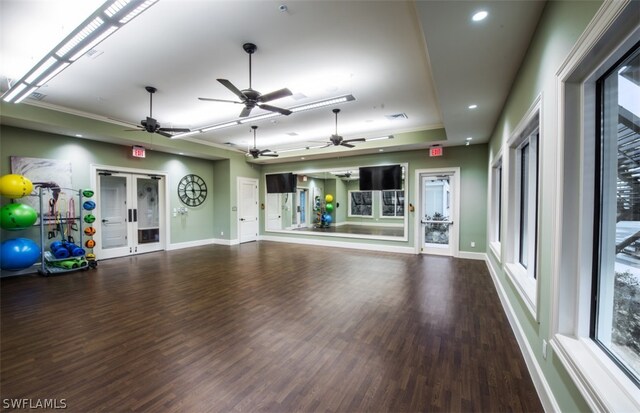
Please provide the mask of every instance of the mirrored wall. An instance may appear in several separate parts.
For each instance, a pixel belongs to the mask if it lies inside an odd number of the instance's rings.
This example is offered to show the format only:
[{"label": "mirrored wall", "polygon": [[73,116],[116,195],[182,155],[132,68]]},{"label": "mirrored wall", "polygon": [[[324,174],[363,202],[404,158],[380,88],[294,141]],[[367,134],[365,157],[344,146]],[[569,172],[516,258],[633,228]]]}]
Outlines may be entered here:
[{"label": "mirrored wall", "polygon": [[406,178],[407,164],[402,164],[402,176],[401,189],[387,190],[360,190],[359,166],[353,167],[311,171],[291,171],[296,177],[296,188],[295,192],[265,194],[265,231],[342,237],[406,241],[408,232],[406,192],[407,184]]}]

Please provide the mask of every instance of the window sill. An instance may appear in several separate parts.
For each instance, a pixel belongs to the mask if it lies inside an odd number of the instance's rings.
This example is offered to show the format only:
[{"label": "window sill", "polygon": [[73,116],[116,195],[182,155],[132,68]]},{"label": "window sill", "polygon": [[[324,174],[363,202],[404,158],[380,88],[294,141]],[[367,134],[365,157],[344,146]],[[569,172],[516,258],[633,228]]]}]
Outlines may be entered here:
[{"label": "window sill", "polygon": [[635,385],[603,352],[591,339],[571,337],[557,333],[551,341],[552,348],[557,356],[564,366],[579,390],[593,411],[629,412],[634,411],[640,411],[640,393]]},{"label": "window sill", "polygon": [[526,269],[519,264],[507,263],[504,267],[505,271],[523,300],[527,308],[535,320],[538,321],[536,306],[536,281],[528,276]]},{"label": "window sill", "polygon": [[496,259],[498,263],[501,263],[501,242],[497,242],[493,241],[495,242],[490,242],[489,246],[492,253]]}]

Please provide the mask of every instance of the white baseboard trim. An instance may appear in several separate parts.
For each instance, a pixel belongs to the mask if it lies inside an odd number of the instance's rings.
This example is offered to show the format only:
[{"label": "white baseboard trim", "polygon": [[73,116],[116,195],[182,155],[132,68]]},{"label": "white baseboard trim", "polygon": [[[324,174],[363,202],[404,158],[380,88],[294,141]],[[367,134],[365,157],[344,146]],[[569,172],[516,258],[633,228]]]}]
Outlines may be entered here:
[{"label": "white baseboard trim", "polygon": [[173,243],[168,245],[166,249],[167,251],[178,250],[180,249],[196,247],[215,244],[216,239],[204,239],[202,240],[190,241],[178,243]]},{"label": "white baseboard trim", "polygon": [[263,235],[258,238],[262,241],[269,241],[289,243],[330,247],[346,248],[362,250],[376,251],[400,253],[411,254],[415,254],[415,249],[412,247],[404,247],[385,245],[359,243],[343,242],[330,240],[308,239],[293,237],[265,236]]},{"label": "white baseboard trim", "polygon": [[485,253],[473,252],[463,251],[459,251],[458,258],[468,259],[479,260],[486,260],[486,255]]},{"label": "white baseboard trim", "polygon": [[501,303],[515,336],[523,356],[529,372],[545,412],[561,412],[560,408],[542,371],[540,364],[538,363],[532,348],[526,337],[513,308],[507,297],[506,292],[498,279],[497,272],[487,254],[484,254],[486,263]]}]

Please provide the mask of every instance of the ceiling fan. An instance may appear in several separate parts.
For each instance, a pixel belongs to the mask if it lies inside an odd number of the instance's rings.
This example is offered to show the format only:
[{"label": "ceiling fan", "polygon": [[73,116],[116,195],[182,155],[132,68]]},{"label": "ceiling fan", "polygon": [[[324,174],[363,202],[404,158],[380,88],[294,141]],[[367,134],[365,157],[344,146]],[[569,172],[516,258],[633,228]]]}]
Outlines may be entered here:
[{"label": "ceiling fan", "polygon": [[240,90],[227,79],[218,79],[216,80],[228,89],[238,97],[241,101],[236,101],[220,99],[199,97],[198,100],[244,104],[245,106],[239,116],[242,117],[247,117],[256,106],[265,110],[279,113],[285,115],[290,115],[292,112],[286,109],[264,104],[264,103],[292,95],[292,92],[287,88],[282,89],[265,94],[264,95],[252,88],[252,75],[251,56],[257,50],[257,46],[252,43],[244,43],[243,48],[249,55],[249,88]]},{"label": "ceiling fan", "polygon": [[337,134],[337,120],[340,109],[333,109],[332,111],[335,115],[335,134],[331,135],[329,143],[324,147],[335,146],[344,146],[350,148],[356,147],[355,146],[349,142],[363,142],[367,140],[364,138],[359,138],[344,140],[343,137]]},{"label": "ceiling fan", "polygon": [[145,89],[150,95],[150,114],[146,119],[141,121],[141,126],[136,126],[140,129],[128,130],[126,131],[146,131],[150,133],[157,133],[163,136],[168,137],[173,137],[172,133],[177,133],[190,132],[190,129],[184,128],[163,128],[152,116],[152,96],[158,90],[154,87],[150,86],[146,86]]},{"label": "ceiling fan", "polygon": [[262,150],[257,149],[256,144],[256,129],[259,127],[255,125],[251,126],[253,130],[253,135],[254,143],[253,148],[249,149],[247,156],[251,156],[255,159],[256,159],[261,156],[274,157],[278,157],[279,155],[275,153],[272,153],[272,151],[268,149]]}]

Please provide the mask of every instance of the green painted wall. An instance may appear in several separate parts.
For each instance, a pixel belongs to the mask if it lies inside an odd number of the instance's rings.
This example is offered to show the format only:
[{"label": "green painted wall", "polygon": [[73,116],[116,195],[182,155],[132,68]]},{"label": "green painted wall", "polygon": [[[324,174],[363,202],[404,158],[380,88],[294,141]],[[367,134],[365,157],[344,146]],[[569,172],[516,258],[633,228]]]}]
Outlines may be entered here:
[{"label": "green painted wall", "polygon": [[[555,73],[602,3],[598,1],[553,1],[547,3],[536,32],[495,129],[489,145],[490,159],[494,158],[505,144],[515,128],[538,95],[542,96],[542,114],[540,166],[540,217],[551,217],[555,213],[552,201],[556,189],[555,152],[555,137],[557,133],[557,94]],[[552,239],[554,228],[550,219],[541,218],[540,222],[539,267],[539,322],[535,321],[522,301],[518,292],[502,270],[501,266],[492,253],[488,254],[498,272],[499,281],[503,286],[539,364],[562,411],[589,411],[588,406],[560,363],[552,354],[545,360],[541,353],[543,339],[547,339],[550,323],[551,298],[549,293],[551,285],[552,255],[551,244],[543,240]]]},{"label": "green painted wall", "polygon": [[[17,156],[70,160],[71,164],[73,186],[77,188],[88,188],[90,184],[89,166],[93,164],[150,170],[168,173],[170,202],[168,209],[184,206],[178,198],[177,189],[178,181],[186,174],[193,173],[201,176],[209,188],[209,196],[201,206],[190,208],[188,214],[171,218],[170,237],[171,244],[215,238],[215,228],[229,228],[229,218],[218,211],[229,211],[229,173],[221,179],[218,174],[222,169],[218,164],[230,161],[213,161],[169,154],[162,152],[148,150],[144,159],[130,157],[130,147],[64,136],[7,126],[0,126],[0,174],[4,175],[11,172],[10,156]],[[2,240],[16,235],[3,230]]]},{"label": "green painted wall", "polygon": [[[267,165],[263,165],[263,174],[294,171],[298,172],[339,168],[356,167],[362,165],[373,165],[405,163],[409,163],[409,184],[405,203],[417,205],[414,177],[416,169],[452,167],[461,167],[460,242],[459,247],[461,251],[478,252],[484,253],[486,249],[486,240],[488,149],[486,144],[466,146],[450,147],[445,148],[443,158],[429,158],[427,150],[395,152],[339,158]],[[340,241],[409,247],[414,247],[414,213],[409,213],[409,228],[408,241],[364,240],[366,239],[340,238]],[[262,235],[269,235],[278,236],[274,233],[264,233],[264,215],[262,210],[260,231]],[[309,239],[317,239],[323,236],[305,235],[296,234],[296,236]],[[264,191],[260,191],[261,202],[264,202]],[[477,244],[475,248],[470,247],[471,240]]]}]

